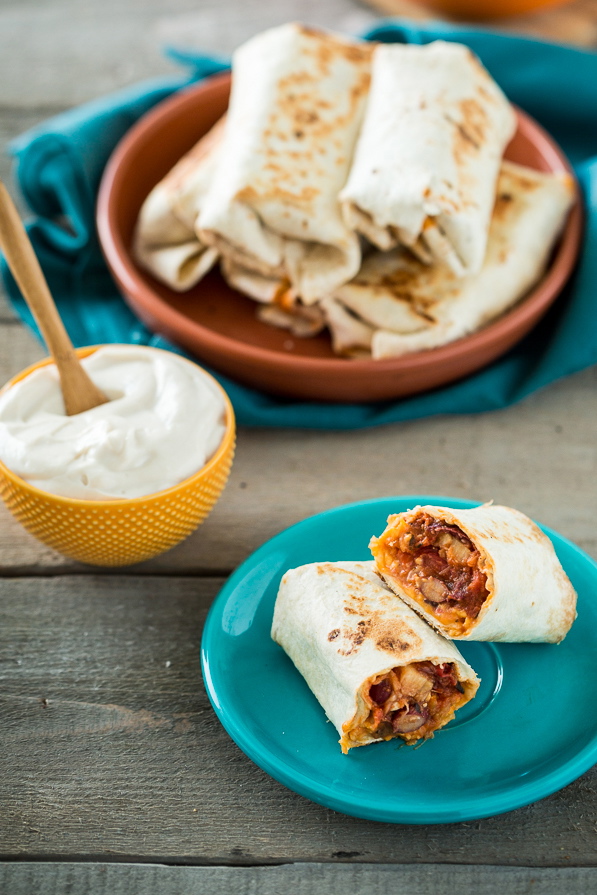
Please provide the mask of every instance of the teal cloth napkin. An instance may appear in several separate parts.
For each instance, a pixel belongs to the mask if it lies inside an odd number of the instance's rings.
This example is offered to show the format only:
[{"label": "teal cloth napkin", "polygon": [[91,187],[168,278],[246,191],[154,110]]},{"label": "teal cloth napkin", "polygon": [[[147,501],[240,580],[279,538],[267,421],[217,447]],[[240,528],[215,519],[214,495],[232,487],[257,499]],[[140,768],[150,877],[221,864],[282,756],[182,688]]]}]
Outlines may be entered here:
[{"label": "teal cloth napkin", "polygon": [[[597,277],[597,54],[543,42],[436,23],[423,27],[389,19],[364,36],[380,41],[426,43],[439,38],[466,43],[474,50],[511,99],[538,120],[557,139],[573,163],[585,194],[586,218],[583,253],[576,274],[547,316],[524,341],[495,363],[463,381],[413,398],[375,404],[307,403],[275,398],[242,386],[218,374],[214,374],[228,391],[240,424],[330,429],[351,429],[448,413],[474,413],[508,406],[553,381],[597,362],[597,319],[595,293]],[[27,228],[72,340],[77,346],[102,342],[149,344],[179,350],[162,338],[149,332],[123,302],[102,260],[94,224],[95,199],[102,171],[116,143],[144,112],[182,86],[226,68],[226,60],[173,51],[169,54],[188,67],[191,76],[147,82],[92,102],[48,120],[15,140],[10,147],[16,161],[16,180],[33,214]],[[8,293],[18,314],[32,329],[37,329],[4,263],[2,272]]]}]

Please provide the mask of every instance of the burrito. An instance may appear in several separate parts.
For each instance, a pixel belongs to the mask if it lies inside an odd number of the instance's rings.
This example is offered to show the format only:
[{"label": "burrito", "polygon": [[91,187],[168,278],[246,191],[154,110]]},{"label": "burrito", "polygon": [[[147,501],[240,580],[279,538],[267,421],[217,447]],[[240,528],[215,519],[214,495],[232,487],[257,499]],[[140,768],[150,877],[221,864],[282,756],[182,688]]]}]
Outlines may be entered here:
[{"label": "burrito", "polygon": [[505,96],[472,52],[463,45],[439,41],[426,45],[377,45],[373,56],[370,91],[365,118],[348,180],[340,195],[346,223],[383,251],[402,243],[412,248],[425,261],[446,263],[459,275],[478,272],[483,262],[502,153],[516,130],[516,117]]},{"label": "burrito", "polygon": [[437,634],[387,588],[376,573],[372,562],[350,562],[310,563],[287,572],[282,579],[274,610],[272,637],[286,652],[304,678],[340,735],[340,745],[345,754],[351,748],[398,737],[410,744],[430,737],[453,718],[456,711],[474,696],[480,681],[453,644]]},{"label": "burrito", "polygon": [[288,24],[259,34],[238,49],[233,56],[232,90],[220,161],[211,186],[202,204],[197,224],[200,239],[217,249],[233,266],[266,278],[286,280],[305,304],[311,304],[357,274],[361,258],[359,238],[343,221],[337,194],[345,183],[364,110],[369,83],[371,44],[356,42],[295,24]]},{"label": "burrito", "polygon": [[[477,331],[507,311],[531,289],[545,272],[555,242],[561,231],[575,196],[573,177],[566,173],[548,174],[507,162],[502,163],[484,263],[479,273],[458,277],[445,265],[427,266],[402,247],[386,252],[375,252],[365,259],[358,276],[335,291],[334,298],[359,320],[373,328],[370,342],[372,358],[380,359],[399,356],[443,345]],[[333,320],[328,323],[333,332]]]},{"label": "burrito", "polygon": [[198,282],[217,261],[218,251],[202,242],[195,230],[195,223],[202,200],[212,179],[217,162],[224,121],[222,118],[171,170],[152,190],[145,200],[140,211],[133,240],[133,254],[138,263],[159,280],[176,291],[186,291]]},{"label": "burrito", "polygon": [[487,504],[473,509],[458,510],[435,506],[418,506],[410,511],[389,516],[385,531],[369,543],[377,569],[394,592],[442,634],[456,640],[559,643],[567,634],[576,616],[576,594],[556,555],[551,541],[527,516],[512,508]]}]

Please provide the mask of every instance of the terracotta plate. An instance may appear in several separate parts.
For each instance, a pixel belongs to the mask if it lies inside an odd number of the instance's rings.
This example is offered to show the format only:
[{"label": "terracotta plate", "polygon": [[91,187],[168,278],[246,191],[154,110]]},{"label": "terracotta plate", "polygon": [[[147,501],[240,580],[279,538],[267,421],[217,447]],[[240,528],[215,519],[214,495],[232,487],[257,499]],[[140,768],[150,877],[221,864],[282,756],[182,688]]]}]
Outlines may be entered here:
[{"label": "terracotta plate", "polygon": [[[225,73],[183,91],[157,105],[133,126],[116,148],[106,168],[100,188],[97,216],[99,234],[106,260],[128,304],[149,327],[189,350],[208,365],[240,382],[266,392],[301,399],[340,402],[364,402],[393,399],[440,386],[470,374],[499,357],[523,337],[549,308],[571,273],[579,251],[582,226],[580,201],[576,203],[547,273],[538,286],[509,313],[479,332],[442,347],[400,358],[377,361],[344,359],[334,356],[327,334],[303,340],[256,320],[254,302],[229,288],[215,271],[186,293],[177,294],[137,267],[130,254],[132,231],[142,203],[151,189],[227,109],[231,77]],[[544,171],[572,171],[566,157],[548,134],[526,114],[518,110],[518,130],[506,151],[507,159]]]}]

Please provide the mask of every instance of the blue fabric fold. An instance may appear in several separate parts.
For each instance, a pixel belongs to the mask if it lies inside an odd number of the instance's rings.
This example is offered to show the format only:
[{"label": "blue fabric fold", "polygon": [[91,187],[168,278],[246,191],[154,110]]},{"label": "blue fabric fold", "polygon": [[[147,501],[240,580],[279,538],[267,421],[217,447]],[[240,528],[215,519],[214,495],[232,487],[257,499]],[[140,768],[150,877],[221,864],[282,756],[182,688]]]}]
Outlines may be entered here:
[{"label": "blue fabric fold", "polygon": [[[445,413],[473,413],[505,407],[558,379],[597,363],[597,315],[594,295],[597,278],[597,54],[569,47],[435,22],[424,26],[388,19],[364,36],[377,41],[426,43],[439,38],[465,43],[475,52],[511,99],[537,119],[558,141],[574,165],[583,190],[587,213],[582,256],[575,275],[546,317],[520,344],[492,365],[458,383],[411,398],[375,404],[306,403],[275,398],[247,388],[213,371],[232,399],[239,423],[247,425],[335,429],[351,429],[414,419]],[[103,169],[115,145],[137,119],[173,91],[228,67],[225,59],[168,48],[168,56],[186,67],[189,75],[149,81],[99,99],[45,121],[11,143],[17,183],[32,213],[27,229],[74,345],[117,342],[153,345],[184,353],[161,337],[149,332],[122,300],[103,261],[95,229],[95,201]],[[19,316],[37,333],[36,327],[2,258],[1,269],[8,295]]]}]

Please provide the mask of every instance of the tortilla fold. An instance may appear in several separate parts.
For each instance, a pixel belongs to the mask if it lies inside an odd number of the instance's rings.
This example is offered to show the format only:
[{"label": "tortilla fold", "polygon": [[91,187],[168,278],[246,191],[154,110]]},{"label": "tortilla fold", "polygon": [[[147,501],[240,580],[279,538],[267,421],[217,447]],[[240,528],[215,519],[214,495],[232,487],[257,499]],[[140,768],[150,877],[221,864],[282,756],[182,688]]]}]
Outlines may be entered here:
[{"label": "tortilla fold", "polygon": [[500,173],[484,263],[479,273],[460,278],[445,265],[429,266],[416,259],[408,250],[399,248],[388,252],[375,252],[366,258],[357,277],[337,290],[334,297],[375,330],[371,342],[372,356],[376,359],[396,357],[446,344],[480,329],[508,310],[530,290],[545,272],[553,246],[561,231],[575,196],[574,180],[566,173],[551,174],[504,162]]},{"label": "tortilla fold", "polygon": [[219,147],[223,131],[224,119],[220,119],[216,124],[170,171],[151,191],[142,205],[137,222],[133,239],[133,254],[138,263],[159,280],[176,291],[186,291],[201,280],[218,259],[218,253],[216,249],[205,244],[196,233],[195,223],[203,197],[211,181],[218,159]]},{"label": "tortilla fold", "polygon": [[355,275],[361,259],[359,239],[343,221],[337,196],[346,179],[363,114],[368,87],[372,44],[356,42],[295,24],[288,24],[259,34],[234,52],[232,90],[220,162],[198,219],[199,236],[239,267],[267,277],[286,278],[304,303],[312,303]]},{"label": "tortilla fold", "polygon": [[398,737],[409,743],[429,738],[454,717],[454,712],[474,696],[479,685],[477,676],[452,643],[439,636],[386,587],[375,572],[373,562],[348,562],[311,563],[289,571],[283,577],[276,601],[271,636],[286,652],[304,678],[338,732],[343,753],[353,747]]},{"label": "tortilla fold", "polygon": [[349,178],[340,195],[345,221],[383,251],[402,244],[412,247],[423,259],[446,263],[459,275],[479,271],[483,262],[497,178],[504,150],[515,131],[516,117],[507,99],[473,53],[463,45],[438,41],[425,45],[378,45],[374,51],[369,99]]}]

